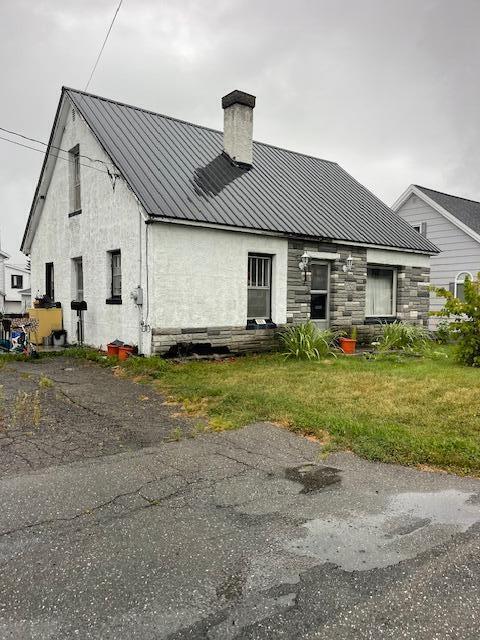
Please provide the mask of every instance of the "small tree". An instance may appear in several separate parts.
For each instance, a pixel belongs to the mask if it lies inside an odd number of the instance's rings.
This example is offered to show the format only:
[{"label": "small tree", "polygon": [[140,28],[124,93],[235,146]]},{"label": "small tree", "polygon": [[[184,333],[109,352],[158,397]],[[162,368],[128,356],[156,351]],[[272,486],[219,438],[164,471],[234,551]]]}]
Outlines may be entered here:
[{"label": "small tree", "polygon": [[431,312],[430,315],[440,317],[449,318],[449,327],[458,338],[457,353],[459,361],[470,366],[480,366],[480,271],[475,281],[467,277],[464,282],[464,300],[455,297],[453,293],[443,288],[434,288],[435,293],[446,300],[443,309],[439,311]]}]

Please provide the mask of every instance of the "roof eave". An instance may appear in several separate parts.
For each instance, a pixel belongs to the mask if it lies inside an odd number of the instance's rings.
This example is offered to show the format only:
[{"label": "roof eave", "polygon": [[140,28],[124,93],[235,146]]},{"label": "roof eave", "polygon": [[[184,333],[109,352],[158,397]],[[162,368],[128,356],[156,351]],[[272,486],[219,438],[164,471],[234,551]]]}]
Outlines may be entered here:
[{"label": "roof eave", "polygon": [[48,160],[49,160],[51,147],[58,127],[58,122],[64,102],[65,93],[65,89],[63,86],[62,89],[49,138],[48,143],[39,177],[35,191],[26,225],[21,244],[20,249],[24,254],[29,255],[31,248],[31,240],[29,237],[32,222],[33,222],[39,201],[39,194],[42,186]]},{"label": "roof eave", "polygon": [[[161,215],[149,214],[148,224],[159,223],[173,224],[203,228],[217,229],[219,230],[270,236],[291,239],[321,242],[382,249],[400,252],[414,253],[431,256],[441,252],[437,247],[431,250],[408,247],[385,245],[351,240],[344,238],[334,238],[317,235],[312,235],[274,230],[261,229],[201,221],[190,219],[182,219]],[[436,246],[430,242],[432,247]]]}]

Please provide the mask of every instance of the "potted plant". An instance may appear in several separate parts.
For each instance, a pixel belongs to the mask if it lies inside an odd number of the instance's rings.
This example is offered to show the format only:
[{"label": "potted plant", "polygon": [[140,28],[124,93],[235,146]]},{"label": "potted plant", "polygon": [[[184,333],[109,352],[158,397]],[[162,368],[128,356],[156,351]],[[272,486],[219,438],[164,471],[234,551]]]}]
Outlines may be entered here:
[{"label": "potted plant", "polygon": [[350,333],[350,337],[339,337],[339,344],[342,351],[346,354],[354,354],[356,349],[357,337],[357,328],[354,324],[351,329]]}]

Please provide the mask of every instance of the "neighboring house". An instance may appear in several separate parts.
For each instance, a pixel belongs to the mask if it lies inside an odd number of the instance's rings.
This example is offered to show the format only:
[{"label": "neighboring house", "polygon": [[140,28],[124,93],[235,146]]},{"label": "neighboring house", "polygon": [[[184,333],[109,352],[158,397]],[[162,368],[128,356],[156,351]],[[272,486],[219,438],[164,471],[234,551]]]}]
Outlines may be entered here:
[{"label": "neighboring house", "polygon": [[30,273],[26,268],[20,265],[5,263],[5,313],[12,314],[21,314],[25,312],[25,301],[23,297],[23,291],[29,287],[30,283]]},{"label": "neighboring house", "polygon": [[[372,332],[381,320],[405,319],[420,323],[426,320],[428,302],[429,258],[439,250],[335,163],[252,141],[254,97],[236,90],[223,98],[224,133],[75,90],[63,89],[22,244],[22,251],[31,257],[32,289],[61,303],[69,339],[75,341],[78,311],[71,309],[71,302],[85,299],[84,342],[99,346],[117,338],[138,345],[141,353],[164,353],[182,343],[199,343],[241,351],[271,348],[277,327],[312,319],[321,327],[331,326],[347,329],[356,324],[361,336]],[[66,161],[56,158],[66,149]]]},{"label": "neighboring house", "polygon": [[5,294],[6,290],[5,269],[5,261],[11,257],[0,248],[0,313],[5,313]]},{"label": "neighboring house", "polygon": [[[480,202],[459,197],[416,185],[410,185],[391,207],[420,234],[434,243],[442,252],[431,258],[431,285],[447,288],[456,296],[463,298],[463,283],[466,276],[476,277],[480,269]],[[430,305],[432,312],[442,308],[444,299],[437,296],[432,291]],[[430,326],[435,327],[439,319],[431,318]]]}]

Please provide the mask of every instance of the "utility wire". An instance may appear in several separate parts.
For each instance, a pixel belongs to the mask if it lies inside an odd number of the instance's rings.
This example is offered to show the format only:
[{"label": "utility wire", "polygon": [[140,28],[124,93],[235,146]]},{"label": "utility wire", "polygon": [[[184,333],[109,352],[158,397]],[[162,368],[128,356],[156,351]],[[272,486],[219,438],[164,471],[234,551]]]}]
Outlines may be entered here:
[{"label": "utility wire", "polygon": [[[42,141],[11,130],[5,128],[0,126],[0,130],[23,139],[40,144],[48,148],[48,143]],[[79,154],[79,158],[84,158],[92,162],[97,162],[101,163],[106,166],[114,163],[108,163],[102,160],[94,158],[81,154]],[[69,151],[60,147],[51,144],[49,147],[65,153],[69,153]],[[29,148],[33,148],[26,145],[23,145]],[[5,138],[1,139],[9,140]],[[40,152],[41,150],[36,149]],[[88,166],[87,164],[83,166]]]},{"label": "utility wire", "polygon": [[[36,151],[42,154],[46,153],[44,150],[36,148],[35,147],[18,142],[2,136],[0,136],[0,140],[2,140],[21,147]],[[97,171],[103,173],[112,177],[112,174],[112,173],[107,170],[104,170],[94,166],[86,164],[79,162],[80,165]],[[50,153],[49,152],[49,156],[61,159],[70,163],[74,162],[74,159],[66,158],[62,156]],[[118,174],[113,174],[115,176]]]},{"label": "utility wire", "polygon": [[99,62],[104,49],[111,31],[116,18],[122,4],[123,0],[120,0],[109,27],[102,45],[94,65],[87,83],[84,90],[87,91],[88,88],[93,76]]}]

